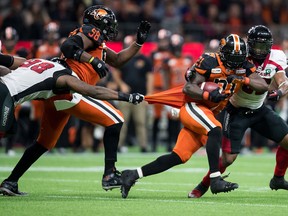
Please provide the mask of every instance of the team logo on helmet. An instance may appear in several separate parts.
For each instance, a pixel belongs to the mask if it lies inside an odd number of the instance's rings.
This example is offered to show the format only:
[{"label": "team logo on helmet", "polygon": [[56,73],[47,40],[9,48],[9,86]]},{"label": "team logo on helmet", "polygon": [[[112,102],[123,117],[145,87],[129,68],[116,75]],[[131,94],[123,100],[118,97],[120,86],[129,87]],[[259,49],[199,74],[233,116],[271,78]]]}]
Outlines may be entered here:
[{"label": "team logo on helmet", "polygon": [[99,20],[103,17],[108,14],[107,11],[106,11],[103,9],[96,9],[94,10],[90,13],[93,17],[94,15],[94,19],[96,20]]}]

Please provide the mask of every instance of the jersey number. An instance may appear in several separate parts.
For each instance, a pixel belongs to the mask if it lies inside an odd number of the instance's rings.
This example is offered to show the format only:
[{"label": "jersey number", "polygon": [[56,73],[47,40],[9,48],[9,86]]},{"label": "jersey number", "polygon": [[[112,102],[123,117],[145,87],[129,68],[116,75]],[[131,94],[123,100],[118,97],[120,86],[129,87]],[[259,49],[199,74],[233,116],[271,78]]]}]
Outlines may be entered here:
[{"label": "jersey number", "polygon": [[54,67],[54,64],[47,62],[42,62],[41,60],[37,59],[30,59],[32,60],[28,60],[24,62],[21,66],[22,67],[29,68],[27,67],[33,66],[30,69],[40,74],[41,73],[46,70]]}]

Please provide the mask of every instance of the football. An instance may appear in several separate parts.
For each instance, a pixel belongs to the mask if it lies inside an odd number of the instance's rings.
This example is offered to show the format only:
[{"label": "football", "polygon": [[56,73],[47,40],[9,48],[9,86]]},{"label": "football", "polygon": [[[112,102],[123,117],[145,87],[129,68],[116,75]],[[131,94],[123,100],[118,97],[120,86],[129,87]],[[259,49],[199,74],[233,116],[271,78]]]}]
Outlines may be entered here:
[{"label": "football", "polygon": [[219,87],[219,85],[213,82],[204,82],[200,84],[199,87],[204,91],[211,92]]}]

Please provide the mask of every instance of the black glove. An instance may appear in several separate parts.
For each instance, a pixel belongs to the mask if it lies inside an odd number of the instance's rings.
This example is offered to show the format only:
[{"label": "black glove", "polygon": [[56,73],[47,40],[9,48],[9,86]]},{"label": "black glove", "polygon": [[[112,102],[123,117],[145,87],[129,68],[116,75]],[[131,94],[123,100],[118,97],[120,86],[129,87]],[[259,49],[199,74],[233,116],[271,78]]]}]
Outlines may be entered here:
[{"label": "black glove", "polygon": [[268,100],[274,101],[278,101],[281,97],[283,94],[281,90],[274,90],[268,94]]},{"label": "black glove", "polygon": [[90,63],[95,71],[97,72],[100,78],[100,79],[106,76],[109,71],[109,70],[104,61],[101,60],[96,57],[94,57],[94,59]]},{"label": "black glove", "polygon": [[239,82],[245,84],[249,84],[249,78],[242,76],[234,75],[230,75],[226,78],[228,82],[228,83],[232,83],[233,81],[233,83],[238,81]]},{"label": "black glove", "polygon": [[219,91],[220,88],[218,86],[218,88],[209,93],[209,100],[215,103],[217,103],[221,101],[222,101],[228,97],[228,94],[221,94]]},{"label": "black glove", "polygon": [[140,103],[144,100],[144,95],[138,93],[134,93],[128,94],[122,92],[118,92],[118,96],[119,100],[126,101],[130,103],[132,103],[136,105]]},{"label": "black glove", "polygon": [[185,74],[185,79],[187,82],[191,80],[190,79],[195,77],[196,73],[193,69],[193,71],[189,69],[188,69]]},{"label": "black glove", "polygon": [[137,30],[137,34],[136,43],[141,46],[146,40],[148,36],[149,31],[151,27],[151,26],[150,22],[146,21],[141,21],[141,22]]}]

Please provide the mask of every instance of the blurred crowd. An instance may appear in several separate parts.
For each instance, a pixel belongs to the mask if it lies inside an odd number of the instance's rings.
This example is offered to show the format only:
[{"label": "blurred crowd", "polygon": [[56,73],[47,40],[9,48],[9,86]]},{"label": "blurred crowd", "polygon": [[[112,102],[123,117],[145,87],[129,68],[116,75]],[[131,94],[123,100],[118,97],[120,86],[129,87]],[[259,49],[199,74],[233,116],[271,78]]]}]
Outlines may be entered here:
[{"label": "blurred crowd", "polygon": [[[247,31],[252,25],[261,24],[267,25],[272,31],[274,40],[274,46],[282,48],[288,57],[288,1],[282,0],[227,0],[223,1],[219,0],[114,0],[109,1],[91,0],[0,0],[0,24],[2,47],[1,52],[28,58],[40,58],[49,59],[61,55],[59,45],[76,26],[80,26],[82,21],[82,14],[86,7],[95,4],[104,4],[113,10],[117,17],[119,33],[117,39],[125,47],[132,40],[140,20],[149,20],[152,24],[152,29],[147,42],[155,42],[156,48],[149,55],[140,53],[129,62],[127,66],[119,69],[111,68],[111,74],[102,81],[101,85],[125,92],[138,92],[145,95],[158,92],[176,86],[185,82],[183,75],[188,67],[196,60],[192,56],[183,53],[183,48],[185,44],[193,42],[203,44],[203,51],[215,51],[218,47],[218,40],[227,34],[236,33],[244,37]],[[118,103],[114,104],[123,112],[126,122],[121,133],[119,147],[119,152],[127,152],[130,146],[139,146],[139,152],[157,152],[160,146],[166,151],[171,151],[181,127],[179,120],[175,120],[173,110],[165,106],[143,104],[137,106]],[[89,149],[95,152],[101,150],[103,128],[79,120],[71,117],[57,145],[60,152],[70,147],[76,152],[81,152]],[[17,107],[16,114],[18,121],[18,131],[15,136],[1,140],[1,144],[8,155],[13,155],[13,145],[27,146],[35,138],[38,132],[42,109],[42,101],[34,101]],[[252,131],[248,131],[242,143],[249,149],[262,149],[263,145],[269,146],[272,151],[275,143],[264,140]],[[287,121],[287,100],[283,99],[277,104],[271,106]]]}]

